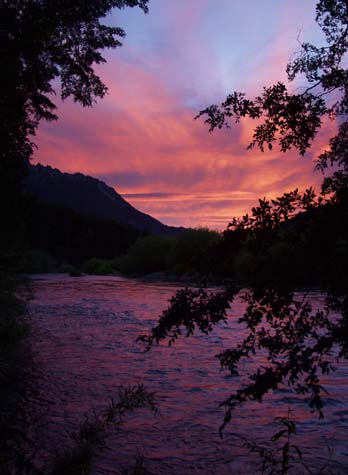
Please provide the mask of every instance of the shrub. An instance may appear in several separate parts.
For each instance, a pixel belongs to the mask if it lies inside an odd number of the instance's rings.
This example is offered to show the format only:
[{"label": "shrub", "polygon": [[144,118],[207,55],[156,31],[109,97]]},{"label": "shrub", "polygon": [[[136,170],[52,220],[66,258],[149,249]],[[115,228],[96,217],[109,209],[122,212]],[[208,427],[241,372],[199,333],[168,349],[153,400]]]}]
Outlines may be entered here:
[{"label": "shrub", "polygon": [[213,272],[214,264],[214,253],[211,252],[213,248],[219,244],[222,240],[222,236],[217,232],[204,228],[188,230],[177,238],[172,258],[172,263],[174,270],[177,274],[191,273],[198,273],[209,274]]},{"label": "shrub", "polygon": [[127,255],[120,259],[118,263],[121,272],[132,275],[133,274],[144,274],[161,271],[167,271],[170,267],[171,254],[172,254],[174,239],[169,237],[151,235],[138,239],[130,249]]},{"label": "shrub", "polygon": [[66,273],[73,277],[77,277],[82,275],[81,270],[76,267],[72,265],[68,264],[64,264],[59,268],[59,272],[64,273]]},{"label": "shrub", "polygon": [[85,262],[83,266],[83,271],[87,273],[87,274],[96,275],[108,275],[113,273],[114,271],[112,264],[110,261],[100,259],[96,258],[92,258]]},{"label": "shrub", "polygon": [[49,273],[54,271],[56,263],[55,259],[46,251],[36,249],[31,251],[30,252],[29,256],[28,269],[27,269],[29,273]]}]

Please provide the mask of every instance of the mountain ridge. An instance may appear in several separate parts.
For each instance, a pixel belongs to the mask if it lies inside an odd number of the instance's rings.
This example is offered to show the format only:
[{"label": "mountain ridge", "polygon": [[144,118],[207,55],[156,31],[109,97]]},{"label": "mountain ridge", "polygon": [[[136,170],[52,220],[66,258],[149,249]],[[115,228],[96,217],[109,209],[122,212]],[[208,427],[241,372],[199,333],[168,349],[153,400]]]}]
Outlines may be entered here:
[{"label": "mountain ridge", "polygon": [[122,224],[130,225],[139,231],[159,235],[177,235],[183,232],[185,228],[166,225],[149,215],[138,210],[125,200],[116,190],[97,178],[79,173],[67,173],[47,165],[38,164],[29,166],[29,172],[25,180],[25,189],[47,203],[73,209],[78,212],[93,215],[102,219],[110,219]]}]

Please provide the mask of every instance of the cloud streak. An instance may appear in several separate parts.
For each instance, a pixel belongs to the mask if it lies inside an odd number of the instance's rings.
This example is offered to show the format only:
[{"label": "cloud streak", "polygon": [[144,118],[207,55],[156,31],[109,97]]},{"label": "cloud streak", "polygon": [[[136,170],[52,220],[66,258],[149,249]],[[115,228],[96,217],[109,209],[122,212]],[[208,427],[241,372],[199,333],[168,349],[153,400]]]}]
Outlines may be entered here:
[{"label": "cloud streak", "polygon": [[214,0],[195,2],[160,0],[152,0],[150,16],[144,17],[134,11],[125,11],[116,18],[128,32],[125,47],[107,54],[108,63],[98,70],[110,89],[107,97],[93,108],[84,110],[67,100],[60,108],[60,120],[56,123],[42,124],[37,139],[39,148],[34,160],[71,172],[80,172],[96,176],[112,186],[135,206],[168,224],[191,226],[207,225],[216,228],[225,228],[232,216],[244,214],[261,197],[274,197],[295,187],[303,188],[320,183],[320,175],[313,175],[313,159],[324,146],[334,125],[328,124],[306,159],[292,152],[285,155],[276,151],[263,154],[257,150],[245,150],[251,138],[253,124],[246,120],[230,129],[209,134],[203,121],[193,119],[197,112],[213,101],[221,101],[234,87],[252,93],[258,92],[264,81],[271,83],[283,75],[283,68],[296,36],[296,28],[304,27],[299,20],[307,21],[310,32],[313,25],[305,15],[314,15],[314,2],[310,1],[305,6],[299,0],[278,2],[268,22],[260,23],[260,15],[266,3],[274,6],[274,2],[249,0],[243,4],[222,0],[218,10]]}]

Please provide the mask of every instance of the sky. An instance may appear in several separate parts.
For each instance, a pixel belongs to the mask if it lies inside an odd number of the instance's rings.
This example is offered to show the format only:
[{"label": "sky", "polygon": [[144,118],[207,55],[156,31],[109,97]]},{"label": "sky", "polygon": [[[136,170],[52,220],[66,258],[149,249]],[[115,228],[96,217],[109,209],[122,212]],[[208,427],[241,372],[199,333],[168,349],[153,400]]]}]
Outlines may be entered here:
[{"label": "sky", "polygon": [[[285,67],[292,54],[299,50],[299,40],[316,42],[321,41],[320,31],[314,20],[316,1],[309,0],[150,0],[148,16],[138,9],[115,10],[104,21],[123,28],[127,35],[120,49],[105,51],[106,64],[97,68],[98,73],[109,88],[108,94],[93,107],[85,109],[69,100],[62,103],[57,100],[59,122],[41,123],[37,136],[38,149],[33,160],[72,173],[79,172],[99,178],[111,186],[135,207],[170,225],[224,229],[233,217],[245,214],[262,197],[273,198],[295,188],[302,190],[312,185],[319,189],[321,175],[313,172],[315,157],[323,150],[334,130],[334,124],[326,123],[309,152],[302,158],[295,151],[284,154],[277,149],[263,153],[257,150],[246,150],[252,135],[253,124],[250,119],[210,134],[204,120],[193,120],[196,114],[211,104],[220,102],[234,89],[252,96],[261,92],[262,88],[279,80],[286,81]],[[290,87],[296,91],[306,84],[300,79]]]}]

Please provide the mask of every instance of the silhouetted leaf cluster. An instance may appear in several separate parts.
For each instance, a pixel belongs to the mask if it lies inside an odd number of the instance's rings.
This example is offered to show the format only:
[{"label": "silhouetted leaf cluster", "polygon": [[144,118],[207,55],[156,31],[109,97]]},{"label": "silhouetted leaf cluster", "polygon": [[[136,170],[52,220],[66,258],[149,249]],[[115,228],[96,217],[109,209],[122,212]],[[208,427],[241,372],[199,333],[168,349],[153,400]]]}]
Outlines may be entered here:
[{"label": "silhouetted leaf cluster", "polygon": [[295,469],[305,468],[306,472],[313,473],[304,460],[302,452],[299,446],[293,443],[292,439],[296,434],[296,423],[290,418],[290,414],[286,417],[276,417],[275,422],[280,428],[271,438],[271,445],[267,447],[260,446],[253,439],[242,437],[244,447],[248,449],[250,453],[254,453],[258,454],[261,460],[261,471],[262,475],[285,475],[289,473],[291,469]]},{"label": "silhouetted leaf cluster", "polygon": [[[271,202],[260,200],[260,206],[254,208],[250,216],[233,221],[224,235],[224,245],[220,256],[222,265],[225,256],[231,262],[231,255],[236,263],[244,253],[248,258],[244,275],[237,274],[239,283],[235,288],[211,294],[206,289],[185,289],[177,292],[149,335],[140,338],[148,348],[166,338],[171,345],[181,334],[189,336],[196,330],[206,333],[212,331],[215,324],[228,319],[228,310],[239,290],[245,288],[242,295],[247,306],[245,312],[238,321],[247,333],[241,343],[234,345],[231,335],[231,348],[224,350],[217,356],[222,367],[228,370],[232,376],[239,376],[241,367],[245,372],[245,362],[258,356],[265,360],[251,375],[247,384],[242,386],[221,403],[227,409],[223,427],[229,422],[235,407],[250,400],[262,401],[265,394],[285,385],[304,395],[312,409],[323,415],[323,390],[321,377],[333,371],[335,359],[348,358],[348,245],[348,214],[344,205],[335,203],[318,204],[311,189],[301,195],[297,190]],[[318,285],[326,294],[325,308],[313,310],[306,297],[297,295],[293,290],[304,282]],[[230,269],[230,277],[236,277],[236,270]],[[299,209],[305,211],[296,215]]]},{"label": "silhouetted leaf cluster", "polygon": [[207,334],[213,329],[214,325],[222,321],[227,321],[226,312],[230,307],[230,303],[233,299],[234,289],[229,289],[219,293],[210,293],[203,289],[194,289],[186,288],[178,291],[176,295],[169,301],[170,305],[168,309],[164,311],[156,327],[152,329],[151,335],[141,335],[138,339],[146,344],[149,350],[153,343],[158,343],[163,339],[168,338],[170,344],[174,343],[184,328],[186,336],[192,335],[196,329],[203,333]]},{"label": "silhouetted leaf cluster", "polygon": [[140,7],[144,12],[148,11],[147,0],[97,0],[92,2],[78,1],[73,2],[61,1],[34,1],[13,0],[2,2],[0,31],[1,43],[1,86],[2,91],[0,106],[3,131],[9,134],[7,140],[2,149],[6,154],[10,152],[29,159],[33,145],[28,137],[34,134],[40,119],[53,120],[57,118],[55,112],[56,106],[52,100],[56,87],[54,80],[60,79],[60,93],[63,100],[69,97],[85,106],[91,106],[96,98],[105,96],[107,89],[94,70],[95,65],[105,62],[100,50],[107,48],[115,48],[121,45],[120,39],[126,35],[122,28],[106,25],[101,21],[113,8]]},{"label": "silhouetted leaf cluster", "polygon": [[139,409],[145,408],[150,410],[153,414],[159,414],[155,400],[154,394],[147,391],[143,385],[120,387],[117,401],[112,400],[109,406],[104,412],[98,413],[95,412],[86,418],[76,433],[72,434],[73,447],[64,451],[56,456],[49,471],[50,475],[90,475],[95,457],[106,448],[106,439],[110,430],[118,429],[124,422],[125,417]]},{"label": "silhouetted leaf cluster", "polygon": [[275,85],[264,89],[263,94],[257,97],[252,101],[245,99],[245,94],[239,93],[233,93],[219,106],[213,105],[200,112],[196,117],[207,116],[205,122],[209,125],[210,131],[228,125],[228,121],[231,117],[237,122],[246,116],[255,119],[263,119],[262,123],[257,126],[254,131],[253,140],[247,148],[251,149],[257,146],[263,152],[266,145],[271,151],[274,142],[278,140],[281,151],[285,152],[294,147],[298,149],[302,156],[306,152],[321,125],[321,118],[327,111],[324,100],[308,92],[299,95],[289,94],[284,84],[279,82]]},{"label": "silhouetted leaf cluster", "polygon": [[309,188],[302,194],[296,189],[293,191],[285,193],[274,200],[259,199],[259,205],[252,208],[250,217],[247,213],[241,218],[233,218],[232,222],[228,225],[226,233],[229,231],[243,231],[247,230],[256,233],[262,231],[273,230],[279,227],[280,224],[287,221],[297,215],[302,211],[306,211],[319,205],[323,202],[321,196],[317,201],[313,188]]},{"label": "silhouetted leaf cluster", "polygon": [[246,338],[234,348],[223,351],[218,357],[222,366],[230,371],[232,375],[238,375],[238,366],[242,359],[252,357],[258,353],[266,355],[267,362],[252,375],[250,384],[230,396],[223,404],[230,409],[235,407],[236,403],[242,403],[248,400],[257,400],[261,402],[263,397],[270,389],[275,390],[281,384],[295,387],[296,391],[301,394],[309,394],[310,406],[322,415],[322,402],[321,397],[322,387],[319,381],[320,374],[328,374],[333,368],[331,358],[325,359],[331,355],[331,350],[339,343],[335,337],[335,325],[330,318],[329,309],[317,311],[312,311],[311,305],[303,297],[300,301],[291,292],[283,291],[279,289],[272,288],[268,289],[249,290],[242,296],[248,305],[245,313],[238,321],[249,330]]},{"label": "silhouetted leaf cluster", "polygon": [[[23,268],[24,255],[27,247],[25,223],[25,215],[28,210],[22,187],[24,177],[34,148],[33,137],[41,120],[53,120],[57,118],[54,97],[58,89],[63,100],[69,97],[85,106],[90,106],[97,98],[105,96],[107,89],[94,70],[95,65],[105,61],[101,53],[102,48],[114,48],[120,46],[125,33],[121,28],[105,25],[102,19],[114,8],[139,7],[146,13],[148,0],[95,0],[91,1],[43,0],[2,0],[0,4],[0,172],[1,179],[0,198],[1,233],[0,238],[0,381],[2,388],[9,388],[9,379],[3,380],[3,368],[14,366],[13,353],[19,351],[18,342],[23,331],[19,318],[22,307],[18,297],[18,274]],[[0,471],[5,474],[16,473],[16,467],[7,465],[11,458],[9,447],[3,441],[8,429],[7,422],[1,417]],[[13,405],[18,398],[18,388],[10,386],[12,390],[0,402],[5,411],[8,403]],[[15,464],[25,458],[24,452],[17,447]],[[16,421],[10,421],[14,430]]]},{"label": "silhouetted leaf cluster", "polygon": [[272,150],[274,143],[278,143],[280,150],[284,152],[294,148],[302,155],[309,149],[325,117],[340,119],[339,133],[329,143],[330,148],[318,157],[317,168],[323,170],[330,164],[336,167],[335,173],[323,182],[323,191],[335,193],[336,199],[347,200],[347,147],[348,75],[345,62],[348,47],[348,4],[346,0],[320,0],[316,7],[316,20],[325,35],[327,45],[319,47],[309,43],[301,43],[301,50],[287,66],[288,79],[290,83],[300,76],[306,77],[307,85],[302,92],[291,92],[285,84],[279,82],[272,86],[264,88],[263,93],[252,100],[246,98],[245,93],[233,92],[219,105],[212,105],[201,111],[196,118],[204,116],[210,131],[229,125],[231,119],[237,122],[246,117],[258,120],[249,148],[257,147],[262,151],[267,147]]}]

